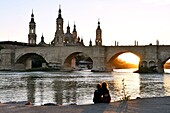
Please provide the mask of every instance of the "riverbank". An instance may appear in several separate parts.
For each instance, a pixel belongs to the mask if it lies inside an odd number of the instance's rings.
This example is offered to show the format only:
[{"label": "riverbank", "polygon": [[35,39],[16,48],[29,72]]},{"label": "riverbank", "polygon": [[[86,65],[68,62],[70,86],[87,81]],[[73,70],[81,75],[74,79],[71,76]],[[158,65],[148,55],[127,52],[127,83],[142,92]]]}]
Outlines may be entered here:
[{"label": "riverbank", "polygon": [[12,104],[14,103],[2,104],[1,102],[0,107],[0,113],[170,113],[170,97],[158,97],[154,98],[148,98],[138,99],[126,101],[113,102],[108,104],[101,103],[101,104],[80,105],[59,106],[38,106],[26,105],[22,103],[18,103]]}]

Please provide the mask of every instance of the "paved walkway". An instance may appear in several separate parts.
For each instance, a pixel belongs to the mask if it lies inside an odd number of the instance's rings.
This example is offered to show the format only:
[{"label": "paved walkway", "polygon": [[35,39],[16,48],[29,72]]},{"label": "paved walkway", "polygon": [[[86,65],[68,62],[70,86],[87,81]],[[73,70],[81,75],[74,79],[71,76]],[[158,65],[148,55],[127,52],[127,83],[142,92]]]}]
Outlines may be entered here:
[{"label": "paved walkway", "polygon": [[82,105],[78,105],[60,106],[35,106],[19,104],[0,104],[0,113],[170,113],[170,97],[162,97],[158,98],[155,98],[139,99],[127,101],[113,102],[115,103],[106,104],[102,103],[100,104]]}]

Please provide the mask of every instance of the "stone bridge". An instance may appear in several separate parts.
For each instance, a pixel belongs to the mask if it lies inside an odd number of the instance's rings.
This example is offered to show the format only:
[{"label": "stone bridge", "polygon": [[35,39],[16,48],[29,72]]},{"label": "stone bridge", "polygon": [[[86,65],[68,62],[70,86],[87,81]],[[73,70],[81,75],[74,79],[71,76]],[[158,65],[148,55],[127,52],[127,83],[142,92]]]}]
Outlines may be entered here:
[{"label": "stone bridge", "polygon": [[56,46],[42,47],[28,47],[13,49],[2,49],[0,52],[0,69],[3,70],[15,70],[26,69],[30,69],[32,64],[31,57],[31,56],[36,55],[40,57],[45,60],[47,64],[50,63],[59,64],[64,68],[72,68],[72,63],[71,65],[72,60],[77,54],[81,53],[85,54],[91,58],[93,62],[93,69],[91,70],[106,71],[111,71],[112,69],[112,63],[114,59],[118,56],[123,53],[130,52],[136,55],[140,58],[139,66],[139,70],[143,69],[144,68],[153,68],[159,73],[163,73],[164,71],[163,65],[170,57],[170,46],[168,45],[147,45],[145,46],[86,46],[79,46],[81,47],[73,46],[62,46],[54,47]]}]

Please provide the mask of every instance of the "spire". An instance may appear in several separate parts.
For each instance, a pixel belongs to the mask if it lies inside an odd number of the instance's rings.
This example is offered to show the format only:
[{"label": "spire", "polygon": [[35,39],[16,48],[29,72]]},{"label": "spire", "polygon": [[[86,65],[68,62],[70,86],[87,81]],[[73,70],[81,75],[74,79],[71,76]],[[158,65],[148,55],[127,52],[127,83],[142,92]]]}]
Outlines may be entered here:
[{"label": "spire", "polygon": [[97,46],[101,46],[102,44],[102,31],[100,27],[100,22],[98,18],[98,26],[96,30],[96,44]]},{"label": "spire", "polygon": [[58,18],[57,16],[56,23],[56,30],[54,39],[53,44],[55,46],[63,46],[64,36],[63,23],[64,23],[61,13],[61,7],[59,4]]},{"label": "spire", "polygon": [[78,35],[78,42],[80,42],[80,37]]},{"label": "spire", "polygon": [[68,33],[70,33],[70,30],[69,23],[68,21],[67,32]]},{"label": "spire", "polygon": [[69,24],[69,20],[68,22],[68,24],[67,28],[70,28]]},{"label": "spire", "polygon": [[31,23],[36,23],[34,21],[34,17],[33,10],[32,8],[31,20],[30,24]]},{"label": "spire", "polygon": [[37,38],[36,33],[36,22],[35,24],[34,17],[33,10],[32,8],[31,21],[29,23],[29,29],[28,40],[28,44],[36,45],[36,36]]},{"label": "spire", "polygon": [[83,38],[81,38],[81,43],[83,43]]},{"label": "spire", "polygon": [[34,18],[33,9],[32,10],[31,18]]},{"label": "spire", "polygon": [[61,5],[59,5],[59,9],[61,9]]},{"label": "spire", "polygon": [[98,28],[96,29],[100,29],[100,20],[98,18]]},{"label": "spire", "polygon": [[92,42],[90,38],[89,46],[92,46]]},{"label": "spire", "polygon": [[44,37],[42,32],[41,42],[44,42]]},{"label": "spire", "polygon": [[81,46],[84,46],[84,42],[82,37],[81,40]]},{"label": "spire", "polygon": [[73,32],[78,32],[76,30],[76,26],[74,21],[74,27]]},{"label": "spire", "polygon": [[59,12],[58,17],[58,18],[62,18],[61,13],[61,5],[59,5],[59,9],[58,14]]}]

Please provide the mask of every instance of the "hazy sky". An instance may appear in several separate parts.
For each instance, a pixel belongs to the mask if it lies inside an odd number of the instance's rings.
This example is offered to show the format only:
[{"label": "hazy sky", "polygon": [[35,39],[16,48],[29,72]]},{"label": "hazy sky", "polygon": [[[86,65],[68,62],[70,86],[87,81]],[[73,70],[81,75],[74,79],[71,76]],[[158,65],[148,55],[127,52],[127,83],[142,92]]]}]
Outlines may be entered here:
[{"label": "hazy sky", "polygon": [[31,19],[32,8],[34,11],[35,20],[37,27],[36,26],[37,39],[37,43],[39,43],[43,32],[45,38],[45,42],[48,43],[54,39],[54,35],[56,30],[56,18],[58,17],[58,13],[59,5],[61,5],[62,15],[64,22],[64,29],[65,33],[69,21],[70,28],[72,33],[74,22],[76,23],[78,35],[84,40],[85,45],[89,45],[90,38],[94,44],[96,36],[96,31],[98,19],[100,19],[102,32],[103,45],[114,45],[115,40],[119,41],[119,45],[134,45],[134,40],[138,41],[139,45],[147,45],[150,43],[155,44],[157,39],[160,41],[160,44],[170,45],[170,0],[83,0],[85,1],[79,0],[0,0],[0,41],[8,41],[28,42],[29,23]]}]

